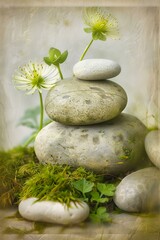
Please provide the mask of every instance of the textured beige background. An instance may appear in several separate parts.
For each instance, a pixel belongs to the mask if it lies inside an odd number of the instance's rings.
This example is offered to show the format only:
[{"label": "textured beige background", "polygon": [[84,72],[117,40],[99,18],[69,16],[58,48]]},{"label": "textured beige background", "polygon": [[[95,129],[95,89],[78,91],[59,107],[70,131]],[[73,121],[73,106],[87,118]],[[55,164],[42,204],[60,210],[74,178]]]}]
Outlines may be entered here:
[{"label": "textured beige background", "polygon": [[87,55],[86,58],[108,58],[116,61],[122,66],[122,73],[114,79],[124,87],[128,95],[129,100],[125,112],[128,112],[140,118],[143,122],[149,126],[155,125],[154,116],[158,115],[158,91],[159,69],[159,24],[160,20],[159,13],[159,5],[160,1],[149,0],[143,1],[97,1],[43,1],[1,0],[0,3],[0,148],[9,148],[20,143],[23,138],[28,134],[28,130],[23,127],[16,127],[18,119],[22,116],[25,109],[38,104],[38,96],[34,95],[29,97],[14,89],[12,82],[12,75],[15,68],[20,65],[26,63],[30,60],[41,60],[46,55],[50,47],[56,47],[63,51],[67,49],[69,53],[68,61],[61,67],[66,78],[72,75],[72,67],[78,60],[83,50],[90,39],[90,35],[83,32],[83,22],[81,16],[82,10],[85,5],[99,5],[107,8],[110,13],[117,17],[120,26],[121,40],[108,40],[107,42],[95,41]]}]

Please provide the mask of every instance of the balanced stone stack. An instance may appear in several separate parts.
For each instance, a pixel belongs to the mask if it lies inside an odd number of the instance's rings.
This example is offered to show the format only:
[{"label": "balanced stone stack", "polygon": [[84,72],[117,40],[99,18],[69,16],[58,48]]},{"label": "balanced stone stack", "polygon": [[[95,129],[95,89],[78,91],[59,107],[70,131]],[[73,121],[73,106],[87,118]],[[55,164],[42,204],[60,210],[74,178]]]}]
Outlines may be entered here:
[{"label": "balanced stone stack", "polygon": [[62,164],[67,164],[76,167],[81,166],[99,173],[103,173],[107,175],[118,175],[134,169],[142,164],[145,155],[144,142],[144,138],[147,132],[146,127],[135,117],[131,115],[122,113],[127,103],[127,96],[125,90],[115,82],[108,80],[118,75],[121,70],[120,66],[114,61],[103,59],[89,59],[76,63],[73,69],[74,75],[71,79],[66,79],[59,81],[55,87],[50,90],[46,98],[45,106],[48,116],[54,121],[42,129],[38,135],[35,142],[35,151],[39,161],[43,163]]},{"label": "balanced stone stack", "polygon": [[[86,168],[105,175],[121,175],[129,171],[135,171],[122,179],[116,189],[114,200],[115,204],[123,210],[130,212],[141,212],[151,210],[160,210],[160,169],[160,135],[160,131],[148,132],[145,126],[135,117],[129,114],[121,113],[127,105],[127,95],[123,88],[115,82],[107,80],[116,76],[120,73],[121,69],[119,65],[111,60],[99,59],[88,59],[77,63],[73,68],[74,76],[70,79],[59,81],[57,85],[52,89],[48,93],[45,104],[47,114],[54,121],[42,129],[37,136],[35,142],[35,151],[39,161],[43,163],[62,164],[66,164],[75,167],[82,166]],[[22,201],[19,206],[19,211],[22,216],[27,219],[37,221],[43,221],[62,224],[73,224],[78,223],[86,219],[89,213],[89,206],[84,202],[78,204],[71,203],[70,209],[66,205],[58,202],[46,201],[36,202],[36,198],[32,197]],[[145,149],[147,153],[149,157],[156,167],[149,167],[136,171],[138,168],[142,168],[146,158]],[[144,147],[144,138],[145,140],[145,148]]]}]

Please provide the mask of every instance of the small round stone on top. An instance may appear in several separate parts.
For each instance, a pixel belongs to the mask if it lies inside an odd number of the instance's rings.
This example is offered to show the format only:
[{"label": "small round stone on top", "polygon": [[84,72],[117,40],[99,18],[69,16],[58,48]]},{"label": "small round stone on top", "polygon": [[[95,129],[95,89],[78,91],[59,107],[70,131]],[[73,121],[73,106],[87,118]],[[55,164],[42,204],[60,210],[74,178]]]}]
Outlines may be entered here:
[{"label": "small round stone on top", "polygon": [[109,79],[115,77],[121,72],[121,68],[119,64],[111,60],[105,59],[87,59],[79,62],[74,65],[73,70],[74,75],[79,79],[84,80],[102,80]]}]

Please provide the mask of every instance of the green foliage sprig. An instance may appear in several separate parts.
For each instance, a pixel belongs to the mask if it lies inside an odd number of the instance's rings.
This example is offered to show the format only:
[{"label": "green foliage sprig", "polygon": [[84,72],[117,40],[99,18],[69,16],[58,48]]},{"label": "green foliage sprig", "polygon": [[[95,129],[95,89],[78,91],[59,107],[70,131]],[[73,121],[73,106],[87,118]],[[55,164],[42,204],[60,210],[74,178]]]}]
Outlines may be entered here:
[{"label": "green foliage sprig", "polygon": [[88,203],[91,208],[90,219],[95,222],[106,222],[111,221],[111,219],[107,211],[107,203],[111,202],[114,195],[115,189],[116,189],[115,184],[99,183],[101,182],[96,183],[89,181],[88,181],[85,179],[81,179],[73,183],[73,186],[79,191],[82,193],[81,200],[82,200]]},{"label": "green foliage sprig", "polygon": [[62,53],[56,48],[50,48],[49,52],[49,56],[48,57],[44,57],[44,62],[50,66],[53,64],[55,66],[56,66],[59,72],[61,79],[63,79],[63,75],[61,70],[60,65],[61,64],[66,60],[68,55],[68,51],[66,51]]}]

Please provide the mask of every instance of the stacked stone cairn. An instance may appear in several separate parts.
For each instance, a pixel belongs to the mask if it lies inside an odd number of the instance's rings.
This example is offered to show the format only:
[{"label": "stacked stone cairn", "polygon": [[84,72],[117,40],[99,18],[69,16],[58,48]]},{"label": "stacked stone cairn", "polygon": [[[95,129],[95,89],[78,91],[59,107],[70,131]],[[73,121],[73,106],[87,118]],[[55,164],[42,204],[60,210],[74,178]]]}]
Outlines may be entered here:
[{"label": "stacked stone cairn", "polygon": [[[74,76],[69,79],[65,79],[58,82],[56,86],[48,92],[45,103],[46,114],[54,121],[42,129],[39,133],[35,141],[35,151],[38,158],[41,163],[66,164],[76,167],[82,166],[97,173],[102,173],[108,176],[115,176],[125,174],[129,171],[134,171],[125,177],[117,187],[114,199],[116,205],[123,210],[130,212],[138,212],[160,208],[160,171],[155,167],[149,167],[142,169],[146,160],[144,141],[147,132],[146,128],[141,121],[134,116],[127,114],[121,112],[126,108],[127,100],[127,96],[125,90],[118,84],[108,79],[115,77],[120,73],[121,69],[119,65],[113,61],[105,59],[87,59],[76,63],[73,69]],[[32,220],[52,222],[63,224],[77,223],[86,219],[89,213],[89,208],[87,204],[80,205],[67,210],[61,203],[37,202],[33,204],[35,198],[31,198],[21,202],[19,206],[19,211],[23,217]],[[49,209],[46,215],[47,205]],[[160,158],[159,163],[158,167],[160,167]],[[69,211],[73,211],[71,215]]]}]

